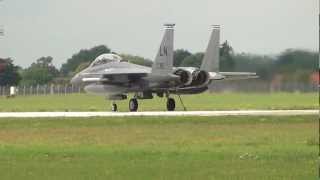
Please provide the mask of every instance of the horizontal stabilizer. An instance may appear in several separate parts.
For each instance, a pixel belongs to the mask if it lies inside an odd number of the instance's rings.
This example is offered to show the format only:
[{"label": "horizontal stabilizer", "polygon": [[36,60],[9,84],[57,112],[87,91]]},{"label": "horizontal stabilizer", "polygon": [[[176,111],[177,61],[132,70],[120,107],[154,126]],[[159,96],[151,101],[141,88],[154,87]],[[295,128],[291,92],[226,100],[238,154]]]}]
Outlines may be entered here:
[{"label": "horizontal stabilizer", "polygon": [[225,77],[224,80],[239,80],[254,79],[259,78],[256,73],[248,72],[220,72],[218,73]]}]

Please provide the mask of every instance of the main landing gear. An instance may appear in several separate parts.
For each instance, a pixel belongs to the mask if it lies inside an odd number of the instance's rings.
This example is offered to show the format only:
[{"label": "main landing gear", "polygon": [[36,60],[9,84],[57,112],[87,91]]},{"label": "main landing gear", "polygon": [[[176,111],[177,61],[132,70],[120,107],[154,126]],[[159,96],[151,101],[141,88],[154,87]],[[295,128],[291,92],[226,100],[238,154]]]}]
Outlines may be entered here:
[{"label": "main landing gear", "polygon": [[[135,97],[129,100],[129,111],[132,112],[137,112],[138,110],[139,105],[138,102],[137,97]],[[170,97],[169,96],[168,94],[166,95],[167,99],[166,106],[168,111],[175,111],[176,106],[175,99]],[[112,104],[112,109],[110,109],[114,112],[117,112],[118,110],[117,104],[114,101]]]},{"label": "main landing gear", "polygon": [[138,109],[138,102],[136,98],[132,98],[131,100],[130,98],[129,104],[129,108],[130,112],[136,112]]},{"label": "main landing gear", "polygon": [[167,110],[170,111],[174,111],[175,109],[176,104],[175,106],[175,100],[172,98],[167,98]]}]

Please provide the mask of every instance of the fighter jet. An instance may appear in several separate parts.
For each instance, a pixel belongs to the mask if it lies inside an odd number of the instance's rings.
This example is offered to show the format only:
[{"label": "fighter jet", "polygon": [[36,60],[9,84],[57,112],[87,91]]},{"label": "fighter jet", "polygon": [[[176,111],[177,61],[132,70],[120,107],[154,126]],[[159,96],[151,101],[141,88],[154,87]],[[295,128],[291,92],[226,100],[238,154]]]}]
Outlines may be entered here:
[{"label": "fighter jet", "polygon": [[200,68],[192,67],[173,67],[174,43],[174,28],[175,24],[165,24],[165,33],[153,64],[151,68],[139,65],[133,64],[123,59],[118,54],[103,54],[99,56],[92,62],[90,66],[74,76],[70,82],[76,85],[83,84],[85,92],[107,96],[108,99],[112,101],[112,111],[118,111],[116,101],[121,100],[127,100],[129,92],[134,95],[129,102],[129,109],[132,113],[138,110],[138,100],[147,99],[153,99],[154,95],[167,98],[167,102],[166,106],[168,111],[174,111],[176,106],[175,99],[170,95],[174,94],[179,95],[184,94],[197,94],[202,93],[208,90],[208,86],[215,81],[234,79],[232,80],[257,78],[256,73],[240,72],[219,72],[220,25],[213,26],[211,37]]}]

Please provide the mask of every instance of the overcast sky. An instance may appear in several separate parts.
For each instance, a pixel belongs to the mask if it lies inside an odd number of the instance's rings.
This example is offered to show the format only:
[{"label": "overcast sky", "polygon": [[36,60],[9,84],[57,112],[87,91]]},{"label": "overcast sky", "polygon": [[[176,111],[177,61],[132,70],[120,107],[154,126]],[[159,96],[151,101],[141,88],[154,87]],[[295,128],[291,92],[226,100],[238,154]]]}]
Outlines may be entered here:
[{"label": "overcast sky", "polygon": [[84,48],[90,48],[96,45],[105,44],[114,51],[120,53],[128,53],[153,59],[157,50],[163,34],[163,23],[170,22],[176,23],[175,32],[175,48],[184,48],[192,52],[205,51],[211,30],[210,25],[219,23],[222,27],[221,37],[223,41],[227,39],[237,52],[244,52],[264,54],[276,54],[288,48],[300,48],[318,50],[318,24],[319,4],[318,0],[189,0],[72,0],[30,0],[26,1],[16,0],[3,0],[0,4],[0,23],[5,30],[5,36],[0,37],[0,57],[10,57],[14,59],[15,63],[24,67],[28,66],[38,58],[42,56],[53,56],[55,65],[59,66],[75,53]]}]

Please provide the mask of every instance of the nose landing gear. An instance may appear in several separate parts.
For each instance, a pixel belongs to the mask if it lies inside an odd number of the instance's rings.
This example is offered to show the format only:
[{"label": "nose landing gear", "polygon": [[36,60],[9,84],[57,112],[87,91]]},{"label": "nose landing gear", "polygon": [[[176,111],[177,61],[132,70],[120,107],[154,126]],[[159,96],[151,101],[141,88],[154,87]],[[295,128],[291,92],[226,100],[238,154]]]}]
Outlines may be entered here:
[{"label": "nose landing gear", "polygon": [[114,101],[112,104],[112,109],[111,107],[112,112],[117,112],[118,110],[117,105]]}]

